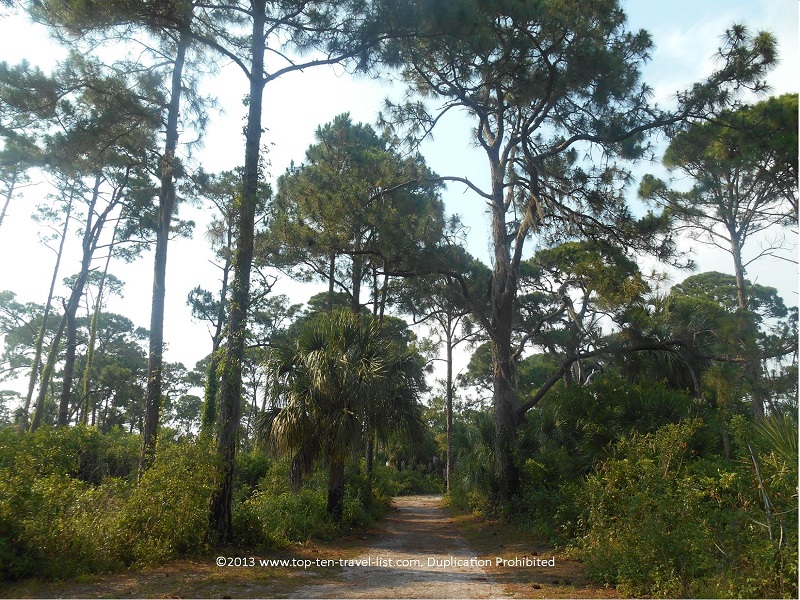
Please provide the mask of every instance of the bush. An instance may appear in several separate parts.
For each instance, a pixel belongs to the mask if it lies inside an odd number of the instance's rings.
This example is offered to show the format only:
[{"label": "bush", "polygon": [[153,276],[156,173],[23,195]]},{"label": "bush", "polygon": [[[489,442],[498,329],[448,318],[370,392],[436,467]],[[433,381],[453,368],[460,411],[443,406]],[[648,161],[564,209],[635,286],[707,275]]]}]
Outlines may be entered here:
[{"label": "bush", "polygon": [[[582,533],[578,546],[592,576],[603,582],[618,584],[624,594],[669,597],[722,596],[775,597],[796,595],[797,536],[785,527],[788,544],[781,550],[775,540],[771,541],[763,528],[764,512],[758,497],[758,485],[747,462],[699,456],[697,446],[703,435],[703,421],[695,419],[662,427],[655,433],[624,440],[615,446],[614,455],[586,480],[577,500],[585,509],[579,523]],[[775,474],[767,461],[761,461],[766,479]],[[791,497],[775,502],[776,507],[797,504]]]},{"label": "bush", "polygon": [[118,529],[115,520],[122,511],[130,485],[123,480],[104,477],[111,469],[119,473],[118,465],[126,463],[130,445],[118,439],[105,437],[93,428],[80,426],[72,428],[43,428],[32,434],[7,429],[0,432],[0,577],[13,579],[35,573],[50,577],[63,577],[85,569],[106,570],[120,565],[115,553]]},{"label": "bush", "polygon": [[55,474],[62,474],[90,483],[99,484],[107,477],[128,477],[136,472],[141,438],[137,435],[127,435],[117,428],[105,436],[97,428],[80,425],[75,427],[41,428],[33,433],[21,432],[11,428],[0,429],[0,468],[11,468],[20,477],[35,478]]},{"label": "bush", "polygon": [[218,471],[215,457],[207,449],[188,442],[179,442],[159,449],[155,462],[144,474],[125,505],[120,525],[122,538],[120,545],[127,550],[126,560],[140,564],[154,563],[182,555],[198,553],[206,547],[205,542],[208,526],[208,502],[214,488]]},{"label": "bush", "polygon": [[443,494],[443,480],[435,474],[428,473],[423,466],[419,465],[412,469],[399,470],[382,465],[375,465],[373,475],[375,488],[387,497],[420,494]]},{"label": "bush", "polygon": [[[202,550],[208,520],[207,509],[215,470],[211,455],[188,443],[162,447],[154,465],[137,485],[131,478],[139,438],[117,432],[104,436],[95,429],[80,426],[72,428],[43,428],[32,434],[5,430],[0,433],[0,578],[13,579],[34,574],[50,578],[63,578],[85,572],[111,570],[134,564],[142,564]],[[126,478],[110,477],[109,473],[124,474]]]},{"label": "bush", "polygon": [[272,462],[253,493],[236,504],[233,512],[234,527],[240,542],[245,544],[279,546],[292,542],[303,542],[313,538],[322,539],[332,539],[354,528],[367,526],[385,512],[389,499],[377,487],[365,498],[366,481],[360,466],[354,463],[347,466],[345,479],[346,483],[342,523],[336,523],[330,520],[326,514],[327,502],[327,472],[321,467],[316,468],[304,482],[303,488],[296,494],[291,492],[289,482],[289,460],[277,460]]}]

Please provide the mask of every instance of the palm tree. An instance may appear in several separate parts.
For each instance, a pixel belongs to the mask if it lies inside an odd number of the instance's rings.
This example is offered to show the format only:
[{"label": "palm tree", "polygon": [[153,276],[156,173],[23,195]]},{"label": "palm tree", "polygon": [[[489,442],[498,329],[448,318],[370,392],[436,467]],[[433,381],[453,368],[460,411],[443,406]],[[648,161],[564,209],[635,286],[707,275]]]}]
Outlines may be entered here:
[{"label": "palm tree", "polygon": [[292,346],[274,351],[269,364],[273,408],[262,419],[259,429],[278,449],[293,456],[292,468],[293,490],[298,488],[301,476],[309,472],[316,458],[324,458],[329,468],[327,514],[336,521],[341,521],[344,495],[344,469],[347,458],[363,445],[364,438],[374,432],[383,439],[393,432],[401,431],[413,436],[423,430],[418,400],[422,379],[421,370],[416,368],[412,353],[400,351],[399,345],[392,342],[377,322],[366,316],[341,311],[322,314],[305,324]]}]

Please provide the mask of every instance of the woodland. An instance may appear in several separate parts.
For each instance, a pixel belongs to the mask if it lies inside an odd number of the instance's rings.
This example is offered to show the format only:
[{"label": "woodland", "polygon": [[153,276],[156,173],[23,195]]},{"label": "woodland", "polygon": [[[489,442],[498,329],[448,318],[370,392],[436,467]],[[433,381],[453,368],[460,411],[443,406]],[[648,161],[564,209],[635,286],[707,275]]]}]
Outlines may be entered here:
[{"label": "woodland", "polygon": [[[798,433],[797,306],[748,276],[760,260],[796,260],[791,243],[798,222],[798,94],[771,95],[764,79],[778,61],[775,36],[737,23],[722,34],[713,72],[676,92],[671,106],[658,106],[641,72],[655,44],[648,32],[631,30],[618,0],[219,0],[4,0],[0,11],[21,11],[48,27],[69,56],[48,73],[27,62],[0,65],[0,236],[8,235],[6,211],[27,211],[40,225],[54,262],[32,276],[50,282],[47,298],[22,298],[9,280],[0,286],[0,479],[0,579],[66,578],[206,554],[219,547],[276,548],[313,538],[334,539],[379,519],[393,495],[442,492],[452,508],[514,523],[530,537],[580,556],[593,579],[635,597],[798,597]],[[386,102],[376,124],[359,123],[346,113],[318,125],[312,145],[276,178],[268,174],[265,129],[271,83],[335,64],[351,75],[402,81],[403,98]],[[211,331],[205,358],[192,367],[164,359],[169,244],[184,236],[205,237],[219,267],[219,279],[201,282],[186,298],[194,317]],[[213,79],[221,62],[237,70],[249,88],[243,103],[241,166],[229,171],[210,173],[186,150],[213,117]],[[471,142],[485,161],[482,179],[431,170],[419,148],[449,111],[469,117]],[[143,325],[106,308],[127,284],[112,273],[114,264],[153,261],[151,321]],[[457,186],[486,210],[488,261],[469,253],[459,216],[446,213],[442,191]],[[678,241],[684,238],[725,251],[718,271],[697,272]],[[322,291],[295,305],[280,290],[286,280],[318,283]],[[209,219],[206,232],[178,215],[186,202],[201,206]],[[653,157],[672,175],[631,176],[632,164]],[[668,286],[654,264],[682,269],[681,281]],[[80,252],[77,272],[61,263],[66,246]],[[456,376],[453,364],[457,352],[468,352],[469,364]]]}]

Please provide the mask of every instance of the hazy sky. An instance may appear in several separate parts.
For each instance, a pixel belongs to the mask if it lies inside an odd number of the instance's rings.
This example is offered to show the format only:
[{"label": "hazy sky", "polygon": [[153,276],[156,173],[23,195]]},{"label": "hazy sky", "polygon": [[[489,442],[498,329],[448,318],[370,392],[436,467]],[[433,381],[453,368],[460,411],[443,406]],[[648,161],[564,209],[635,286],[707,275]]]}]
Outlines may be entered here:
[{"label": "hazy sky", "polygon": [[[726,28],[733,23],[744,23],[752,30],[769,30],[777,36],[782,63],[768,78],[775,94],[798,91],[798,0],[682,0],[669,3],[635,0],[622,3],[629,17],[630,29],[648,29],[657,47],[644,73],[660,105],[669,106],[674,93],[707,75],[713,67],[711,59]],[[346,111],[357,121],[374,123],[384,97],[402,93],[401,84],[352,78],[337,66],[290,75],[266,86],[264,110],[265,143],[269,146],[270,174],[273,182],[292,161],[301,162],[317,126]],[[210,350],[210,338],[205,326],[193,323],[185,303],[187,294],[196,284],[216,291],[218,272],[207,262],[212,258],[204,238],[204,212],[183,206],[180,216],[198,220],[193,240],[174,240],[169,249],[165,338],[168,342],[167,360],[184,362],[189,369]],[[0,233],[0,288],[16,291],[19,301],[45,302],[55,255],[37,241],[37,226],[29,219],[33,207],[48,190],[44,184],[29,189],[13,202]],[[223,113],[213,113],[203,148],[195,156],[208,172],[234,168],[243,161],[242,140],[244,81],[236,66],[228,65],[209,84],[210,93],[216,96]],[[471,124],[458,114],[442,120],[433,140],[422,147],[430,167],[441,175],[468,176],[480,184],[486,181],[486,164],[469,139]],[[0,17],[0,59],[14,64],[24,58],[48,70],[61,53],[41,28],[29,25],[23,16]],[[148,326],[152,275],[152,254],[148,254],[131,265],[115,265],[110,271],[126,282],[124,298],[112,300],[108,309],[129,316],[136,325]],[[451,185],[444,195],[448,212],[460,214],[470,230],[469,251],[487,261],[488,225],[482,200],[458,185]],[[777,287],[788,304],[797,304],[797,267],[784,262],[763,261],[750,268],[749,278]],[[730,256],[693,244],[700,270],[732,271]],[[276,287],[277,293],[288,293],[296,303],[306,301],[310,290],[285,280]],[[73,246],[60,272],[66,277],[78,269],[78,237],[74,235],[67,242]],[[655,170],[657,165],[638,166],[637,173]],[[675,274],[675,283],[687,274]]]}]

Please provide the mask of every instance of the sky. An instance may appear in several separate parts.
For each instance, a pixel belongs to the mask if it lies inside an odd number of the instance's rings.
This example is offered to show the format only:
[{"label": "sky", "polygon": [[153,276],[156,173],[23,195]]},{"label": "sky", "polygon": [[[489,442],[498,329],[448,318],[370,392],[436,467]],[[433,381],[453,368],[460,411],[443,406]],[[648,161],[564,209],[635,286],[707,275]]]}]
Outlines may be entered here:
[{"label": "sky", "polygon": [[[778,40],[781,63],[768,77],[772,95],[798,91],[798,0],[682,0],[666,3],[643,0],[622,1],[631,28],[650,31],[656,47],[643,79],[652,86],[657,103],[669,107],[675,93],[708,75],[713,67],[712,56],[720,45],[723,32],[734,23],[745,23],[751,31],[770,30]],[[340,67],[327,67],[291,74],[266,86],[264,110],[265,143],[269,150],[269,179],[274,181],[292,161],[301,163],[306,149],[314,140],[314,129],[346,111],[354,121],[374,123],[385,97],[402,95],[401,83],[351,77]],[[182,362],[190,368],[210,351],[210,334],[206,326],[192,321],[186,302],[187,293],[198,284],[210,290],[218,289],[218,271],[211,263],[213,258],[205,240],[206,211],[186,206],[180,208],[180,217],[197,221],[192,239],[174,239],[169,248],[165,329],[167,361]],[[13,201],[0,232],[0,289],[14,290],[19,301],[45,303],[55,256],[37,240],[40,228],[29,219],[34,206],[43,201],[46,184],[31,187]],[[195,157],[209,173],[233,168],[242,163],[245,80],[234,65],[223,65],[207,87],[222,110],[212,112],[202,148],[195,151]],[[468,176],[480,185],[487,180],[485,160],[470,140],[471,123],[461,114],[451,114],[438,125],[433,139],[421,147],[429,166],[440,175]],[[48,71],[64,51],[49,39],[44,28],[30,24],[23,15],[0,16],[0,59],[13,64],[24,59]],[[131,318],[136,325],[149,325],[153,265],[150,253],[130,265],[115,264],[110,271],[126,283],[122,298],[111,299],[108,309]],[[488,262],[488,221],[482,200],[459,185],[450,185],[443,196],[448,214],[459,214],[468,229],[468,251]],[[747,276],[759,283],[777,287],[787,304],[797,305],[797,266],[783,261],[767,260],[754,264]],[[730,256],[693,243],[693,256],[701,271],[714,270],[732,272]],[[315,291],[284,278],[276,285],[275,292],[289,295],[293,302],[303,302]],[[66,275],[77,272],[79,239],[73,235],[61,274]],[[639,175],[649,172],[664,174],[657,163],[646,163],[633,169]],[[677,283],[689,273],[671,273],[672,281]],[[467,355],[461,354],[457,370],[466,364]],[[0,388],[19,389],[13,383],[0,383]],[[635,197],[635,184],[629,192]]]}]

